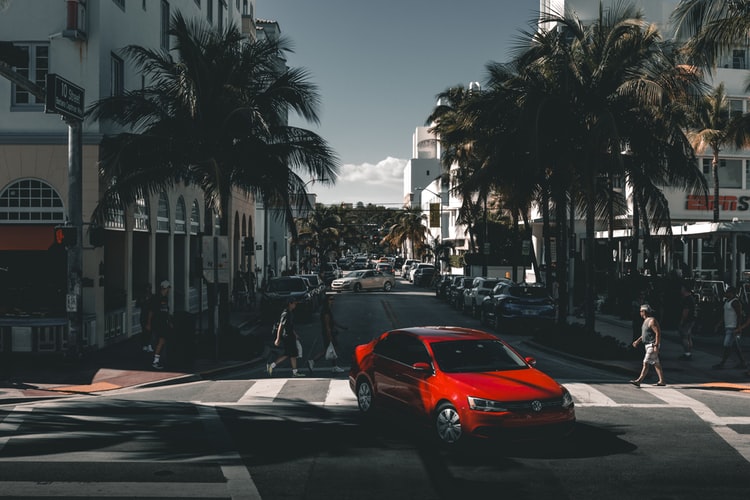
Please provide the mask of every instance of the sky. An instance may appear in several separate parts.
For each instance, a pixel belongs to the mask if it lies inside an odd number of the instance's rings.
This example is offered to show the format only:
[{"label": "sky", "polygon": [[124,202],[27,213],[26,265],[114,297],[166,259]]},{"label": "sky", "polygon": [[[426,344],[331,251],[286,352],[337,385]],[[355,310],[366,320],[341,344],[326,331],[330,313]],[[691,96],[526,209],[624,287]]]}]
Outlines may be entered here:
[{"label": "sky", "polygon": [[339,158],[340,175],[331,189],[311,180],[305,190],[316,194],[318,203],[372,203],[395,208],[403,205],[403,169],[412,155],[412,137],[417,127],[424,126],[440,92],[457,85],[468,86],[471,81],[485,82],[487,62],[507,62],[523,31],[528,31],[538,12],[540,0],[256,0],[255,18],[277,21],[283,35],[293,42],[294,52],[288,55],[288,66],[306,69],[320,96],[320,125],[291,119],[291,123],[316,132],[328,142]]}]

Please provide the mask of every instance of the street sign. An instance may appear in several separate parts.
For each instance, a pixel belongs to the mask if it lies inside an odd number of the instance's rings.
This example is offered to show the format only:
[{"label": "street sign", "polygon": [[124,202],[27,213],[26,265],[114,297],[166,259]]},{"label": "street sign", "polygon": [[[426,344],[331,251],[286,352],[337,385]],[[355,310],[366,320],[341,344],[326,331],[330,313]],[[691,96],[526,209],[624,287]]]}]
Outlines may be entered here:
[{"label": "street sign", "polygon": [[46,105],[45,112],[50,113],[57,113],[62,115],[67,118],[82,121],[84,116],[84,89],[55,74],[47,74],[46,83]]}]

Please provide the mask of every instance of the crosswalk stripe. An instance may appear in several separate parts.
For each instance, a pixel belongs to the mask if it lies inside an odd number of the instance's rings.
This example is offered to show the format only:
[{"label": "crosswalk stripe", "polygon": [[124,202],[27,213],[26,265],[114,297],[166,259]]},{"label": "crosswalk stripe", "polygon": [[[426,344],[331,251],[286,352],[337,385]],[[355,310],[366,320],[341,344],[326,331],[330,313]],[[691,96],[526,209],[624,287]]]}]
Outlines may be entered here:
[{"label": "crosswalk stripe", "polygon": [[577,405],[586,406],[617,406],[616,402],[597,389],[588,384],[580,383],[564,383],[565,387],[569,390]]},{"label": "crosswalk stripe", "polygon": [[288,381],[288,379],[277,378],[279,379],[271,379],[259,380],[254,383],[237,402],[241,404],[244,403],[257,402],[263,400],[273,400],[279,393]]},{"label": "crosswalk stripe", "polygon": [[336,379],[330,382],[328,393],[325,400],[324,406],[349,406],[356,405],[356,399],[349,386],[349,381]]}]

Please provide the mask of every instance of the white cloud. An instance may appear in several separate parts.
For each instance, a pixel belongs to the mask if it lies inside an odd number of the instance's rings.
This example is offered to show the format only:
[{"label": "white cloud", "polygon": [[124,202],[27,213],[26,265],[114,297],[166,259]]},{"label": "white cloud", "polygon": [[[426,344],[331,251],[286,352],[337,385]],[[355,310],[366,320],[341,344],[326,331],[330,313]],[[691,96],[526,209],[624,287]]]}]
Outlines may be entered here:
[{"label": "white cloud", "polygon": [[318,203],[329,204],[337,204],[342,202],[355,204],[359,202],[366,204],[370,203],[384,205],[388,207],[401,207],[403,200],[403,176],[407,160],[389,157],[375,164],[368,163],[358,164],[342,164],[335,186],[330,188],[317,184],[312,184],[307,188],[308,192],[316,194]]}]

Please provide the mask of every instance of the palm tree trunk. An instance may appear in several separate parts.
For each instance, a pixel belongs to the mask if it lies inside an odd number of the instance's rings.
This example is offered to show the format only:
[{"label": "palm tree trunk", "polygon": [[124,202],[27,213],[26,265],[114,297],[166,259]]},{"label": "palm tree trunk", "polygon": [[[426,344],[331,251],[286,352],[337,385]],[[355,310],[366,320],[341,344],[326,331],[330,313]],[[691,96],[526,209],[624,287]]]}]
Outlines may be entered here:
[{"label": "palm tree trunk", "polygon": [[719,150],[715,148],[713,152],[712,167],[712,176],[714,185],[713,187],[714,195],[713,218],[713,222],[719,222],[720,213],[719,212],[719,177],[718,173],[719,159]]}]

